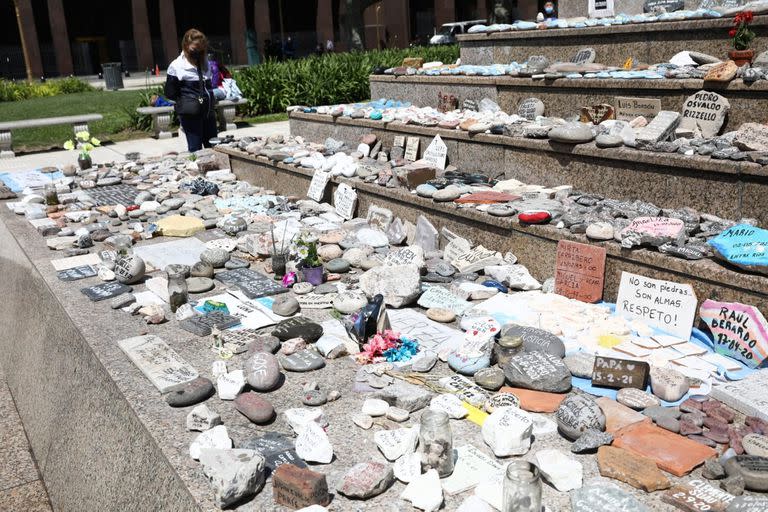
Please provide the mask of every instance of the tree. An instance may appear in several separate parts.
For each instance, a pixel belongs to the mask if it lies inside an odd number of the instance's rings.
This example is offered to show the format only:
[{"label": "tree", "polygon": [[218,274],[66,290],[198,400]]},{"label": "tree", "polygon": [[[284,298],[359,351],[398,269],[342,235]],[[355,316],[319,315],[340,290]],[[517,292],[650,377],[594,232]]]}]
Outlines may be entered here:
[{"label": "tree", "polygon": [[365,30],[363,12],[369,7],[374,4],[378,3],[379,0],[338,0],[343,12],[340,17],[339,21],[342,40],[347,41],[348,49],[353,50],[362,50],[366,48],[365,39]]}]

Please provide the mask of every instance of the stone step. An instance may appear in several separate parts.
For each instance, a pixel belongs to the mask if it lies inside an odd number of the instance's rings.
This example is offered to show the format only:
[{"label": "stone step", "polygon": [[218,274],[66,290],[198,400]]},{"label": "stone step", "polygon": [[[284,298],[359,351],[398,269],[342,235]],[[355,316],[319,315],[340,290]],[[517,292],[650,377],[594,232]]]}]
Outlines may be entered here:
[{"label": "stone step", "polygon": [[416,136],[421,139],[420,148],[426,148],[436,134],[440,134],[448,148],[448,162],[465,171],[481,172],[494,178],[514,178],[527,183],[547,186],[570,185],[583,192],[600,194],[614,199],[645,200],[664,208],[691,207],[703,212],[734,220],[746,217],[757,218],[763,226],[768,225],[768,168],[754,163],[717,160],[706,157],[648,152],[627,148],[599,149],[593,144],[572,145],[541,140],[482,134],[471,136],[464,131],[422,127],[395,122],[387,122],[342,118],[334,119],[327,115],[292,113],[290,117],[291,133],[313,141],[322,141],[329,137],[356,143],[362,134],[374,132],[386,147],[391,147],[396,135]]},{"label": "stone step", "polygon": [[[531,55],[543,55],[552,60],[569,61],[578,50],[585,47],[592,47],[597,53],[596,63],[621,66],[629,56],[640,62],[651,64],[668,61],[675,54],[684,50],[698,51],[724,59],[732,46],[728,31],[732,24],[732,18],[711,19],[619,25],[614,26],[505,32],[486,34],[468,34],[458,36],[462,63],[480,65],[498,63],[507,64],[512,61],[523,62]],[[759,50],[764,49],[764,41],[768,34],[768,15],[754,16],[752,27],[757,36],[751,47]]]},{"label": "stone step", "polygon": [[[559,240],[568,240],[591,244],[583,235],[575,235],[552,226],[522,226],[515,219],[494,217],[473,209],[461,209],[452,203],[438,203],[417,196],[403,189],[393,189],[342,178],[333,178],[326,189],[324,200],[330,202],[334,192],[340,183],[347,183],[356,189],[358,197],[357,216],[364,216],[370,206],[375,205],[391,209],[395,215],[415,223],[419,215],[426,215],[439,231],[444,227],[483,246],[501,251],[512,251],[537,279],[542,280],[554,276],[556,249]],[[648,250],[623,250],[615,241],[595,244],[605,247],[607,254],[604,298],[609,301],[615,301],[622,272],[626,271],[660,279],[692,284],[700,299],[715,297],[719,300],[737,301],[764,308],[768,305],[768,277],[748,274],[729,269],[712,260],[686,261]],[[216,149],[229,155],[231,168],[238,178],[259,186],[274,190],[279,194],[302,195],[308,190],[313,172],[296,166],[273,162],[264,157],[256,157],[240,150],[220,147]]]},{"label": "stone step", "polygon": [[723,130],[734,130],[746,122],[761,122],[767,117],[765,97],[768,92],[768,81],[760,81],[747,85],[741,79],[726,83],[706,83],[701,79],[628,80],[606,79],[561,79],[550,81],[514,77],[410,76],[373,75],[369,77],[371,98],[385,98],[411,102],[415,105],[437,107],[439,95],[454,95],[460,104],[467,99],[478,101],[487,96],[497,102],[506,113],[516,113],[520,102],[533,96],[544,102],[546,108],[545,115],[563,117],[578,115],[581,106],[606,103],[617,107],[617,98],[659,99],[662,110],[682,111],[686,99],[700,90],[715,92],[728,99],[731,107]]}]

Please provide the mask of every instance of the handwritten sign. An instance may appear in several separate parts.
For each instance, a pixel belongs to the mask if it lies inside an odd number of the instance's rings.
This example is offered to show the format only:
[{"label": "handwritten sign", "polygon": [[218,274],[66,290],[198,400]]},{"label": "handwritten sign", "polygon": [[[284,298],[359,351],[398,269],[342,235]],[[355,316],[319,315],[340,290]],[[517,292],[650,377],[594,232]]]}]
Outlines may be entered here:
[{"label": "handwritten sign", "polygon": [[457,458],[454,471],[449,477],[442,480],[443,489],[447,492],[452,495],[467,491],[493,475],[502,473],[504,470],[504,464],[487,455],[472,445],[465,445],[456,448]]},{"label": "handwritten sign", "polygon": [[635,388],[645,390],[650,369],[648,363],[644,362],[599,356],[597,356],[593,367],[592,380],[593,385],[614,388]]},{"label": "handwritten sign", "polygon": [[73,281],[86,278],[92,277],[97,275],[97,273],[93,266],[89,265],[84,265],[64,270],[57,272],[57,276],[59,280],[66,281]]},{"label": "handwritten sign", "polygon": [[190,364],[185,361],[159,337],[152,335],[146,335],[118,341],[118,345],[127,356],[158,389],[161,393],[165,393],[172,386],[190,381],[198,377],[198,373]]},{"label": "handwritten sign", "polygon": [[616,107],[616,120],[631,121],[636,118],[642,116],[649,120],[653,119],[661,110],[661,100],[656,98],[615,97]]},{"label": "handwritten sign", "polygon": [[408,137],[405,152],[405,159],[412,162],[417,160],[418,156],[418,152],[420,141],[419,137]]},{"label": "handwritten sign", "polygon": [[661,500],[666,503],[670,504],[681,510],[688,512],[725,512],[728,508],[729,503],[734,500],[735,496],[715,487],[703,480],[699,479],[695,479],[688,482],[678,484],[667,491],[661,496]]},{"label": "handwritten sign", "polygon": [[131,291],[132,287],[116,282],[109,282],[80,289],[91,301],[95,302],[111,298]]},{"label": "handwritten sign", "polygon": [[768,355],[768,324],[760,311],[755,307],[737,303],[718,302],[708,299],[702,303],[699,312],[700,317],[712,334],[716,352],[733,358],[744,363],[751,368],[757,368]]},{"label": "handwritten sign", "polygon": [[221,272],[216,273],[216,279],[228,285],[237,287],[250,299],[274,295],[284,293],[288,291],[277,282],[269,277],[254,270],[247,268],[242,268]]},{"label": "handwritten sign", "polygon": [[588,0],[588,13],[590,18],[602,18],[614,16],[614,0]]},{"label": "handwritten sign", "polygon": [[317,170],[314,173],[306,196],[315,201],[320,202],[322,201],[326,188],[331,176],[329,172]]},{"label": "handwritten sign", "polygon": [[595,303],[602,299],[605,269],[606,252],[605,248],[563,240],[562,240],[558,243],[556,260],[555,283],[555,293],[573,299],[588,303]]},{"label": "handwritten sign", "polygon": [[348,220],[352,219],[357,205],[357,193],[352,187],[345,183],[340,183],[334,194],[334,206],[337,214]]},{"label": "handwritten sign", "polygon": [[464,110],[478,111],[479,109],[478,102],[475,100],[469,99],[465,99],[462,104],[463,111]]},{"label": "handwritten sign", "polygon": [[393,142],[393,147],[397,147],[402,148],[405,146],[405,136],[399,135],[400,136],[395,136]]},{"label": "handwritten sign", "polygon": [[445,170],[447,155],[447,147],[443,140],[438,133],[423,154],[423,159],[431,165],[441,170]]},{"label": "handwritten sign", "polygon": [[621,316],[640,319],[648,324],[674,336],[689,340],[697,305],[697,298],[691,286],[662,280],[657,280],[623,271],[616,306],[616,312]]}]

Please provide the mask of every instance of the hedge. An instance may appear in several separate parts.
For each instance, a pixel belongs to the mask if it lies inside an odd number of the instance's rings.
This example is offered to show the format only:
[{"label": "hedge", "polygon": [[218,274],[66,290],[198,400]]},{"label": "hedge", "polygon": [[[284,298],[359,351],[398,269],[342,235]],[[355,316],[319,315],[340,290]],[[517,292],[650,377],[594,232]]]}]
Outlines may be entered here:
[{"label": "hedge", "polygon": [[91,85],[79,79],[72,77],[58,79],[52,79],[42,83],[30,83],[23,81],[17,82],[4,79],[0,79],[0,102],[5,102],[18,101],[32,98],[53,96],[83,92],[96,90]]},{"label": "hedge", "polygon": [[235,75],[238,86],[249,101],[246,115],[258,115],[282,112],[290,105],[322,105],[355,102],[368,99],[370,95],[368,77],[373,69],[380,66],[387,68],[400,65],[405,57],[422,57],[426,61],[455,62],[459,55],[458,45],[418,47],[406,49],[391,49],[379,51],[337,53],[280,62],[270,61],[238,71]]}]

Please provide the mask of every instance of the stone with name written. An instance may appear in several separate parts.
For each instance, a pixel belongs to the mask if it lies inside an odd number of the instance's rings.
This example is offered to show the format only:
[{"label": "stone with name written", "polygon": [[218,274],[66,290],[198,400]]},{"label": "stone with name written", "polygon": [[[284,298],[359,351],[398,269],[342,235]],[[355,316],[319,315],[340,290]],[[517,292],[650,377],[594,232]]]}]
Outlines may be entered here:
[{"label": "stone with name written", "polygon": [[743,269],[768,275],[768,230],[761,229],[747,224],[739,224],[725,230],[717,236],[711,239],[707,243],[714,248],[716,255],[720,258]]},{"label": "stone with name written", "polygon": [[91,301],[95,302],[112,298],[122,294],[132,292],[132,287],[116,282],[107,282],[105,283],[83,288],[81,290]]},{"label": "stone with name written", "polygon": [[392,250],[387,254],[383,262],[383,266],[391,266],[409,264],[414,264],[421,268],[425,265],[424,251],[422,247],[415,245]]},{"label": "stone with name written", "polygon": [[530,352],[540,351],[561,358],[565,357],[565,347],[561,339],[557,336],[545,330],[532,327],[513,324],[503,326],[502,336],[510,336],[523,338],[523,351]]},{"label": "stone with name written", "polygon": [[309,422],[298,433],[295,443],[295,449],[297,454],[305,461],[326,464],[330,463],[333,458],[333,449],[329,439],[323,428],[315,422]]},{"label": "stone with name written", "polygon": [[277,386],[281,378],[280,367],[277,359],[271,352],[259,352],[252,355],[245,364],[245,375],[248,383],[255,391],[271,391]]},{"label": "stone with name written", "polygon": [[513,356],[504,368],[505,375],[509,385],[539,391],[563,393],[571,389],[571,374],[567,367],[559,357],[543,352],[524,352]]},{"label": "stone with name written", "polygon": [[688,378],[682,373],[670,367],[657,367],[655,366],[651,368],[650,377],[651,388],[654,395],[667,402],[675,402],[680,399],[688,392],[690,385]]},{"label": "stone with name written", "polygon": [[592,384],[596,386],[615,388],[636,388],[641,390],[645,390],[650,369],[648,363],[640,361],[606,357],[597,355],[591,376]]},{"label": "stone with name written", "polygon": [[659,405],[659,399],[653,395],[646,392],[646,391],[634,388],[625,388],[618,390],[616,400],[621,404],[636,410],[640,410]]},{"label": "stone with name written", "polygon": [[275,503],[294,509],[298,509],[315,505],[325,506],[329,504],[331,499],[325,475],[306,468],[301,468],[291,464],[282,464],[272,474],[273,496]]},{"label": "stone with name written", "polygon": [[661,100],[657,98],[644,98],[622,97],[616,97],[616,119],[623,121],[631,121],[641,116],[647,119],[653,119],[661,110]]},{"label": "stone with name written", "polygon": [[476,247],[452,260],[451,263],[461,273],[476,272],[483,269],[488,266],[494,266],[503,264],[503,259],[500,253],[493,250],[487,249],[481,245]]},{"label": "stone with name written", "polygon": [[648,13],[670,13],[681,10],[685,8],[685,4],[684,0],[646,0],[643,5],[643,12]]},{"label": "stone with name written", "polygon": [[483,439],[497,457],[505,457],[513,455],[523,455],[529,451],[531,443],[531,438],[533,427],[533,421],[529,413],[512,406],[498,407],[484,422],[481,430]]},{"label": "stone with name written", "polygon": [[323,332],[322,326],[308,318],[301,316],[297,316],[280,322],[271,333],[281,341],[285,341],[291,339],[299,337],[304,339],[307,343],[313,343],[322,336]]},{"label": "stone with name written", "polygon": [[610,483],[595,483],[575,490],[570,493],[571,506],[573,512],[648,512],[648,509],[631,494]]},{"label": "stone with name written", "polygon": [[188,415],[187,414],[186,423],[187,429],[191,431],[205,431],[210,429],[217,425],[221,425],[222,421],[220,415],[208,408],[207,404],[201,404],[192,409]]},{"label": "stone with name written", "polygon": [[394,461],[406,454],[414,452],[418,439],[419,428],[415,427],[403,428],[389,430],[381,430],[374,433],[374,441],[381,452],[387,460]]},{"label": "stone with name written", "polygon": [[595,105],[586,106],[581,108],[580,117],[580,122],[585,123],[590,123],[596,125],[608,120],[615,118],[615,112],[613,106],[608,104],[597,104]]},{"label": "stone with name written", "polygon": [[714,92],[704,91],[699,91],[685,99],[683,104],[682,117],[680,124],[679,129],[684,130],[697,129],[704,138],[710,138],[716,136],[720,131],[725,121],[726,116],[730,108],[730,103],[726,98]]},{"label": "stone with name written", "polygon": [[619,480],[639,489],[649,492],[670,488],[671,484],[669,480],[657,467],[653,460],[636,454],[624,449],[612,446],[603,446],[598,449],[597,459],[600,475]]},{"label": "stone with name written", "polygon": [[394,481],[394,474],[391,465],[375,462],[361,462],[352,467],[343,477],[337,490],[341,494],[349,498],[358,499],[367,499],[379,495],[388,489]]},{"label": "stone with name written", "polygon": [[572,57],[571,62],[575,64],[589,64],[593,63],[596,57],[596,53],[594,49],[589,47],[579,49],[576,54]]},{"label": "stone with name written", "polygon": [[469,308],[472,304],[452,293],[447,289],[440,286],[431,286],[420,296],[417,302],[418,305],[425,308],[436,308],[445,309],[453,312],[454,316],[462,314],[465,310]]},{"label": "stone with name written", "polygon": [[487,413],[491,413],[498,408],[509,406],[520,408],[520,399],[515,394],[507,392],[501,392],[492,396],[485,402],[484,407]]},{"label": "stone with name written", "polygon": [[725,512],[765,512],[768,508],[768,497],[746,495],[742,496],[736,496],[731,502]]},{"label": "stone with name written", "polygon": [[713,336],[715,351],[738,360],[751,368],[757,368],[768,356],[768,323],[760,311],[756,307],[738,303],[719,302],[708,299],[700,305],[699,316]]},{"label": "stone with name written", "polygon": [[312,350],[307,349],[295,353],[288,356],[280,357],[280,363],[286,371],[299,372],[307,372],[316,370],[325,367],[325,360],[315,352]]},{"label": "stone with name written", "polygon": [[220,311],[212,311],[203,315],[196,315],[190,318],[185,319],[179,322],[179,326],[183,329],[199,336],[207,336],[211,334],[214,327],[221,330],[230,328],[241,323],[238,318]]},{"label": "stone with name written", "polygon": [[537,98],[531,97],[521,101],[518,107],[518,114],[519,116],[529,120],[535,120],[538,116],[542,116],[545,110],[545,106],[543,102]]},{"label": "stone with name written", "polygon": [[192,459],[199,460],[202,450],[212,448],[223,449],[228,449],[232,447],[232,441],[229,436],[226,426],[222,425],[218,425],[199,434],[189,446],[189,454]]},{"label": "stone with name written", "polygon": [[152,335],[146,335],[126,339],[118,341],[118,345],[128,357],[157,388],[162,393],[168,392],[173,386],[191,381],[198,377],[197,371],[185,361],[159,337]]},{"label": "stone with name written", "polygon": [[764,457],[768,457],[768,437],[755,433],[750,433],[742,438],[742,445],[746,454],[751,455]]},{"label": "stone with name written", "polygon": [[666,503],[670,504],[683,511],[688,512],[700,512],[703,510],[714,512],[726,512],[729,503],[734,499],[733,495],[713,486],[707,482],[699,479],[695,479],[688,482],[683,482],[676,485],[661,495],[661,500]]},{"label": "stone with name written", "polygon": [[462,375],[451,375],[453,376],[444,377],[439,380],[440,386],[446,390],[455,394],[464,401],[476,407],[481,407],[485,402],[487,398],[487,394],[484,390]]},{"label": "stone with name written", "polygon": [[728,476],[735,476],[740,475],[744,480],[745,488],[752,491],[764,492],[768,491],[768,458],[766,457],[751,455],[737,455],[727,460],[724,464]]},{"label": "stone with name written", "polygon": [[605,269],[606,252],[604,248],[565,240],[561,240],[558,244],[556,256],[555,285],[555,293],[570,298],[591,303],[597,302],[602,299]]},{"label": "stone with name written", "polygon": [[639,246],[648,245],[658,247],[667,243],[673,243],[678,246],[683,245],[686,235],[684,222],[679,219],[664,217],[638,217],[631,222],[628,226],[621,231],[621,243],[623,248],[631,248]]},{"label": "stone with name written", "polygon": [[589,429],[595,429],[601,431],[605,429],[606,418],[596,401],[589,396],[580,394],[568,397],[561,404],[557,411],[556,416],[558,427],[561,433],[571,440],[575,440],[579,438],[583,432]]},{"label": "stone with name written", "polygon": [[436,168],[440,170],[445,170],[447,154],[447,146],[442,140],[442,139],[438,133],[422,155],[422,159]]},{"label": "stone with name written", "polygon": [[113,270],[118,281],[123,284],[134,284],[143,278],[146,270],[145,261],[137,255],[132,254],[119,258],[115,263],[115,267]]},{"label": "stone with name written", "polygon": [[665,141],[672,136],[680,121],[680,113],[671,111],[660,111],[654,119],[637,133],[636,140],[639,145],[646,144],[653,144],[657,142]]},{"label": "stone with name written", "polygon": [[717,64],[710,68],[706,75],[704,77],[704,81],[717,82],[729,82],[735,77],[739,67],[733,60],[729,60],[718,64]]}]

